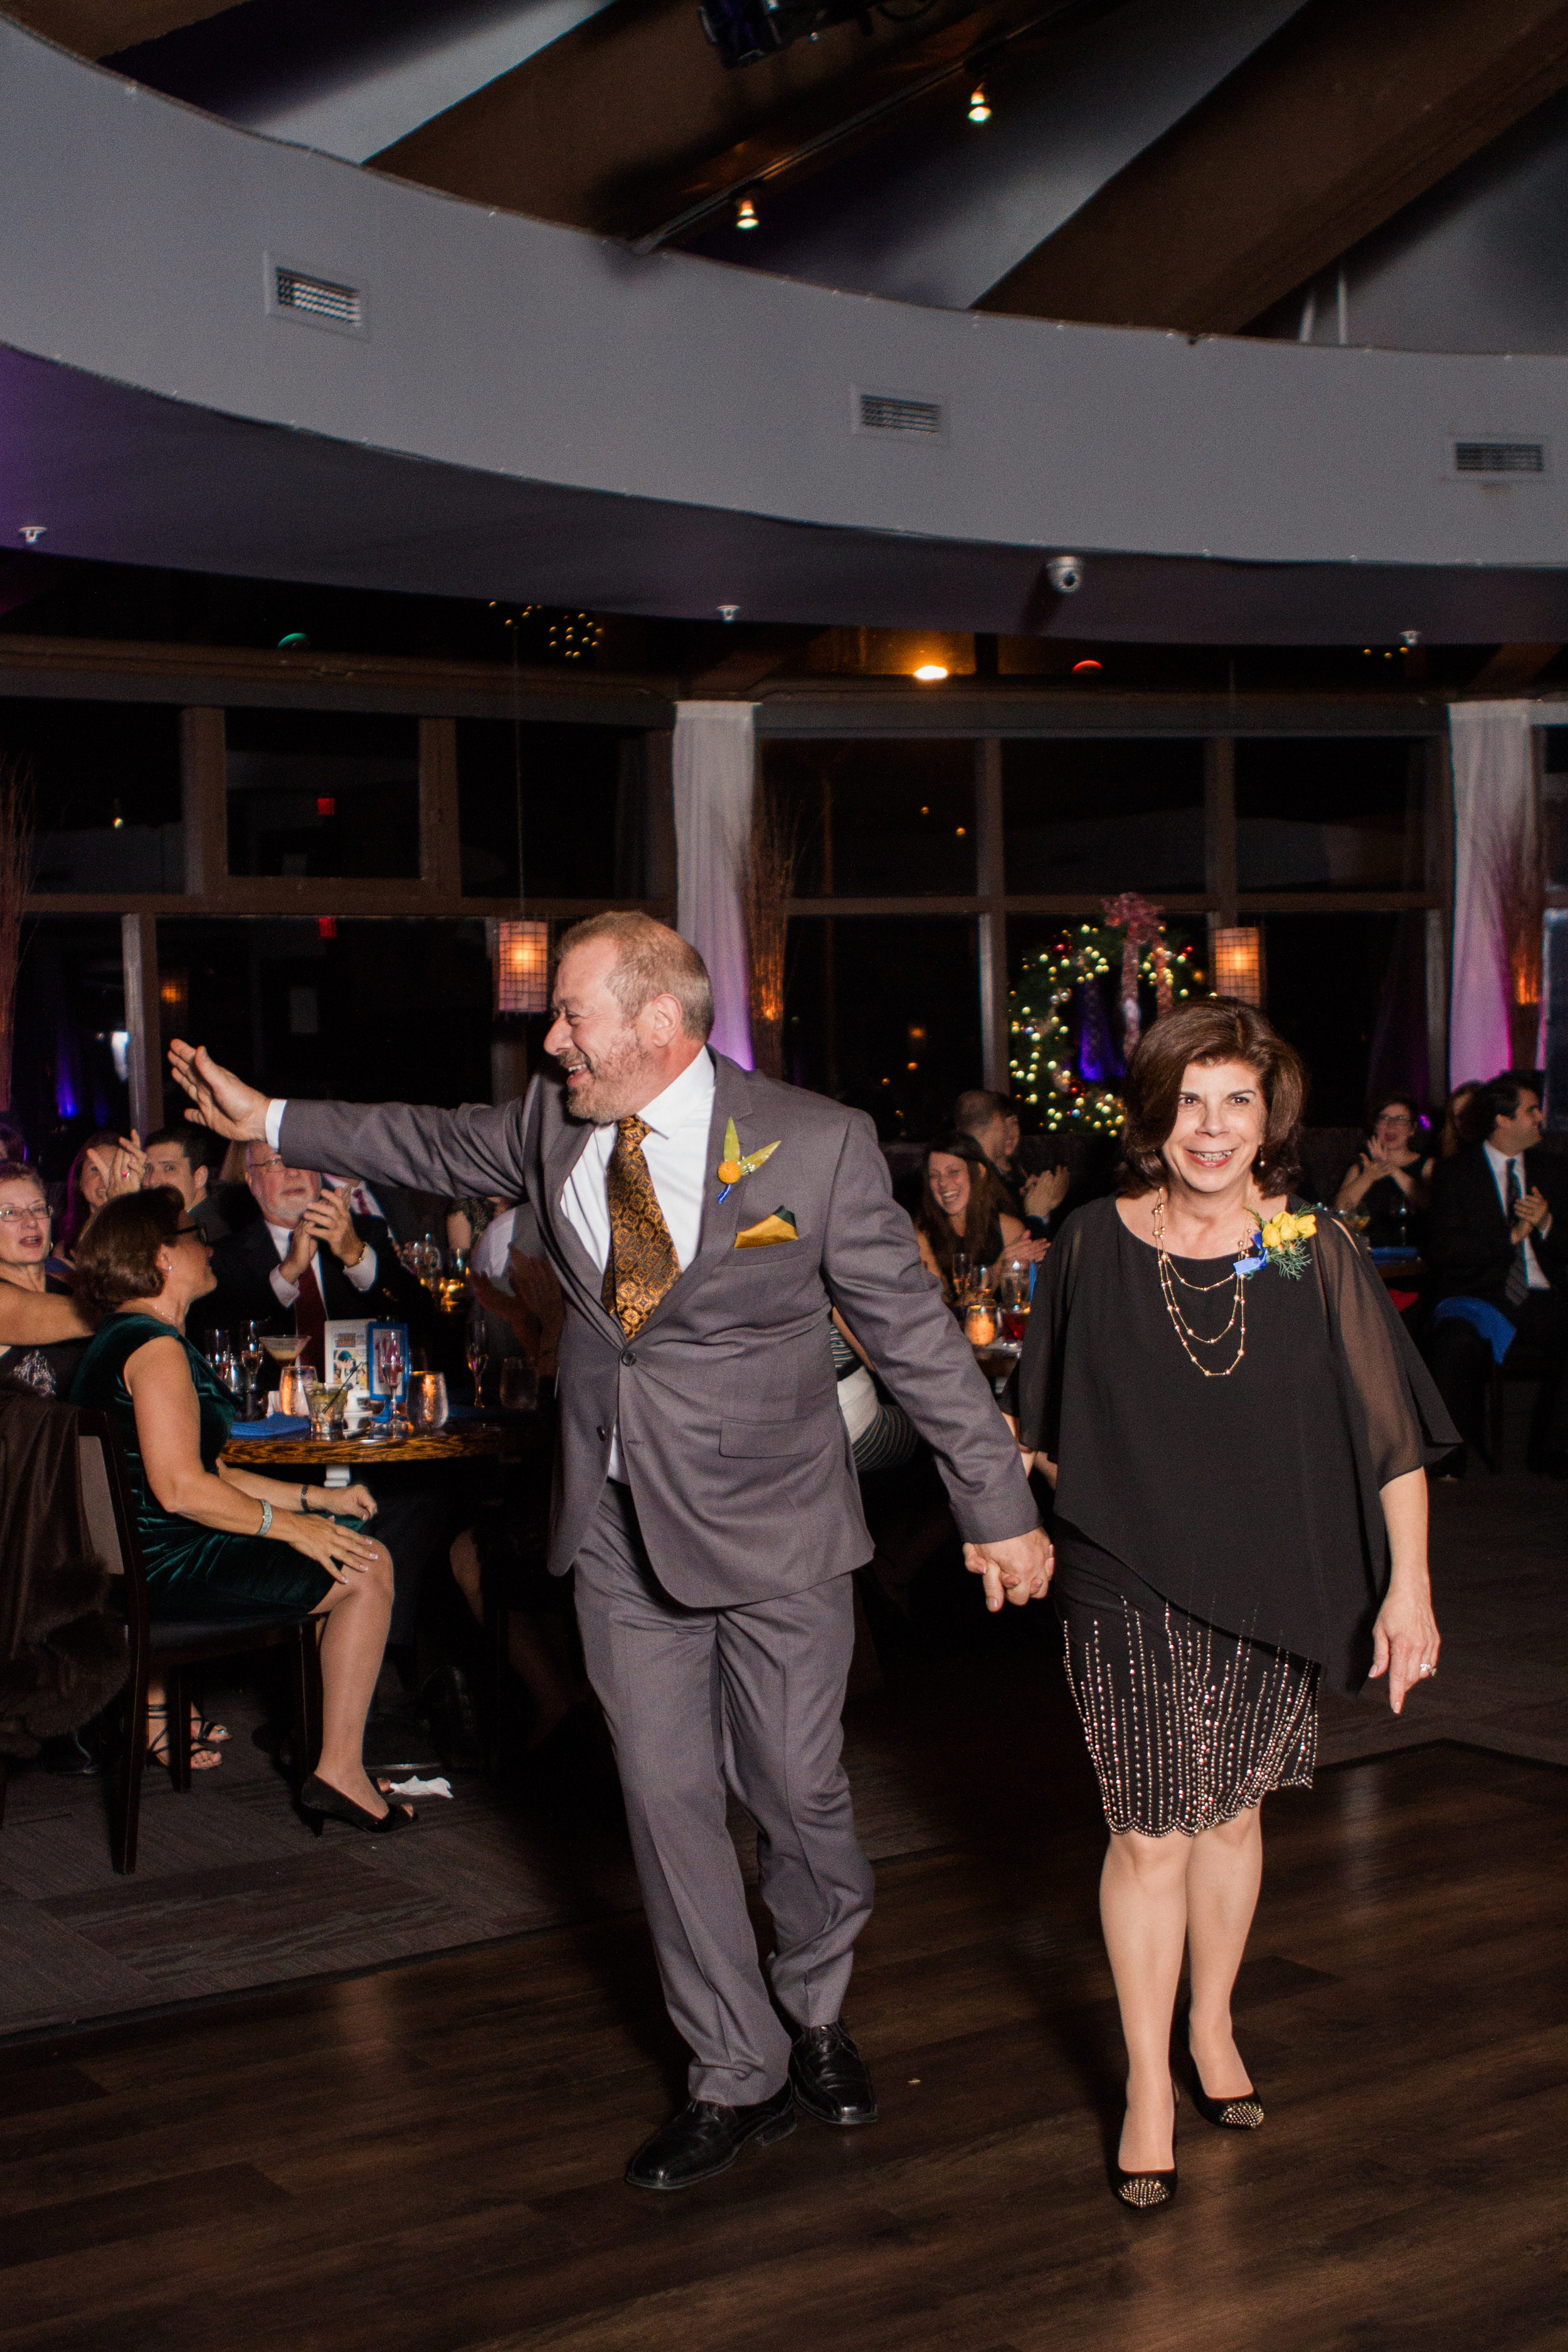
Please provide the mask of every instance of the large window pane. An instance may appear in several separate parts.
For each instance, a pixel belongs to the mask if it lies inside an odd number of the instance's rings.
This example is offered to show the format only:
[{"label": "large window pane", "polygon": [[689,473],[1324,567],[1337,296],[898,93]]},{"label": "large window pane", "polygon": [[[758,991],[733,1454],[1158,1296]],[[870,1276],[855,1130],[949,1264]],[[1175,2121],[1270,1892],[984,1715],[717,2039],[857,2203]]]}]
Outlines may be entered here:
[{"label": "large window pane", "polygon": [[974,747],[969,741],[842,741],[764,742],[763,780],[796,824],[799,853],[794,893],[799,898],[972,895],[976,887],[974,829]]},{"label": "large window pane", "polygon": [[18,986],[12,1108],[29,1139],[33,1158],[52,1180],[63,1177],[79,1143],[97,1128],[124,1132],[130,1118],[125,1057],[127,1048],[120,921],[112,918],[47,917],[25,923]]},{"label": "large window pane", "polygon": [[177,710],[166,706],[0,698],[0,755],[18,761],[31,773],[35,792],[38,892],[156,893],[182,891],[185,884]]},{"label": "large window pane", "polygon": [[1363,1121],[1375,1057],[1375,1083],[1409,1089],[1421,1100],[1427,1095],[1424,974],[1419,957],[1425,919],[1331,912],[1269,916],[1263,921],[1268,1016],[1306,1060],[1311,1081],[1306,1118],[1312,1126],[1355,1126]]},{"label": "large window pane", "polygon": [[638,898],[649,895],[647,739],[610,728],[475,720],[459,722],[457,730],[462,890],[468,898]]},{"label": "large window pane", "polygon": [[419,871],[418,720],[412,717],[235,709],[226,714],[229,871],[245,876],[301,875],[325,878],[417,877]]},{"label": "large window pane", "polygon": [[1421,889],[1425,880],[1424,808],[1426,747],[1418,740],[1340,739],[1238,740],[1236,752],[1238,887],[1242,888]]},{"label": "large window pane", "polygon": [[1542,820],[1547,876],[1550,886],[1560,889],[1568,888],[1568,727],[1545,730],[1544,775],[1542,781]]},{"label": "large window pane", "polygon": [[168,1020],[271,1094],[426,1102],[447,1106],[489,1098],[491,982],[482,920],[160,920],[159,973]]},{"label": "large window pane", "polygon": [[975,922],[958,919],[856,917],[799,919],[789,926],[784,1055],[786,1077],[871,1112],[883,1139],[928,1139],[948,1127],[957,1094],[982,1082]]},{"label": "large window pane", "polygon": [[1015,894],[1112,894],[1126,891],[1201,891],[1205,887],[1204,747],[1195,740],[1149,739],[1099,740],[1057,739],[1008,741],[1003,754],[1006,889]]}]

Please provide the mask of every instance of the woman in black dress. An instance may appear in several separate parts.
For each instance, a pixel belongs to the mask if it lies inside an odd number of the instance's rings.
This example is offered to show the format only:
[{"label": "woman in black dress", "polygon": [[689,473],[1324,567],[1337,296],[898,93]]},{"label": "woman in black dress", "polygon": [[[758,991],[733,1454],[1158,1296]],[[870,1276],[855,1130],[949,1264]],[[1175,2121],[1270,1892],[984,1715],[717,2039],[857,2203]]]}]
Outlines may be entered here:
[{"label": "woman in black dress", "polygon": [[1070,1217],[1039,1284],[1018,1375],[1019,1440],[1056,1485],[1056,1592],[1065,1628],[1067,1666],[1111,1831],[1101,1885],[1101,1914],[1130,2063],[1117,2193],[1139,2209],[1168,2202],[1175,2189],[1171,2032],[1184,1943],[1191,1961],[1187,2038],[1199,2112],[1229,2128],[1255,2129],[1264,2112],[1231,2032],[1230,2000],[1260,1885],[1260,1799],[1277,1788],[1311,1783],[1319,1675],[1342,1693],[1383,1674],[1396,1714],[1413,1683],[1436,1672],[1440,1643],[1428,1592],[1425,1466],[1454,1442],[1439,1399],[1365,1256],[1343,1229],[1288,1199],[1305,1077],[1298,1057],[1252,1007],[1215,998],[1166,1013],[1142,1040],[1127,1076],[1122,1192]]},{"label": "woman in black dress", "polygon": [[76,1306],[68,1285],[46,1271],[50,1249],[51,1215],[41,1180],[27,1163],[0,1160],[0,1381],[9,1386],[25,1386],[46,1397],[65,1397],[94,1327]]},{"label": "woman in black dress", "polygon": [[1375,1248],[1415,1244],[1419,1237],[1415,1225],[1430,1206],[1434,1158],[1417,1147],[1423,1140],[1421,1115],[1412,1097],[1399,1092],[1374,1097],[1369,1108],[1367,1146],[1342,1183],[1333,1203],[1337,1213],[1363,1215],[1370,1221],[1364,1230],[1369,1245]]}]

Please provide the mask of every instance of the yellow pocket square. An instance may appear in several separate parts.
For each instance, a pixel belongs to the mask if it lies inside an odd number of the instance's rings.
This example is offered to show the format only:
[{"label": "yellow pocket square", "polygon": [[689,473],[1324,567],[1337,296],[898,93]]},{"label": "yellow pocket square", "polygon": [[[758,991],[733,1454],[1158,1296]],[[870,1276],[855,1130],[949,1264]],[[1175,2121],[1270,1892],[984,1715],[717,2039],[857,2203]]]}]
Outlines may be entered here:
[{"label": "yellow pocket square", "polygon": [[757,1223],[739,1233],[735,1242],[735,1248],[761,1247],[798,1241],[799,1235],[793,1214],[790,1211],[782,1208]]}]

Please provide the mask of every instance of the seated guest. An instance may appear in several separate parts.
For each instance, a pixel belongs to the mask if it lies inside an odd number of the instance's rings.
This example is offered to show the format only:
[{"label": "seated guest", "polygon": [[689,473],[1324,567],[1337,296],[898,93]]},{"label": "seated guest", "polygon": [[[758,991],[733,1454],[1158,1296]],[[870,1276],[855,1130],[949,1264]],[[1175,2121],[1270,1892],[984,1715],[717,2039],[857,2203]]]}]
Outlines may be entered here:
[{"label": "seated guest", "polygon": [[1452,1090],[1446,1106],[1439,1129],[1438,1153],[1441,1158],[1452,1158],[1466,1145],[1481,1139],[1475,1129],[1476,1101],[1482,1089],[1479,1082],[1466,1082]]},{"label": "seated guest", "polygon": [[[325,1188],[320,1172],[289,1168],[266,1142],[251,1142],[246,1151],[246,1182],[261,1213],[256,1221],[218,1245],[213,1256],[214,1285],[193,1312],[192,1328],[238,1331],[254,1319],[261,1332],[305,1335],[301,1360],[324,1372],[324,1327],[328,1320],[376,1319],[407,1324],[412,1349],[429,1340],[437,1331],[437,1308],[429,1292],[402,1265],[384,1223],[353,1215],[347,1190]],[[374,1474],[372,1489],[398,1571],[390,1643],[400,1653],[413,1643],[421,1587],[429,1562],[440,1557],[449,1522],[439,1472],[394,1467]]]},{"label": "seated guest", "polygon": [[1340,1186],[1333,1205],[1338,1213],[1356,1213],[1369,1216],[1366,1238],[1371,1247],[1391,1247],[1414,1239],[1413,1217],[1429,1208],[1434,1159],[1415,1147],[1422,1117],[1412,1096],[1396,1092],[1381,1095],[1369,1106],[1369,1142]]},{"label": "seated guest", "polygon": [[921,1262],[940,1277],[948,1304],[957,1304],[952,1265],[955,1252],[967,1255],[973,1266],[994,1277],[1004,1260],[1017,1258],[1032,1264],[1043,1259],[1050,1244],[1030,1236],[1020,1219],[1005,1207],[1003,1182],[980,1146],[969,1134],[953,1132],[928,1147],[923,1165],[921,1199],[913,1219]]},{"label": "seated guest", "polygon": [[359,1530],[375,1507],[363,1487],[333,1492],[230,1468],[220,1461],[234,1408],[210,1367],[184,1335],[188,1308],[213,1287],[212,1253],[174,1188],[160,1188],[110,1202],[95,1216],[81,1244],[78,1266],[84,1297],[103,1318],[72,1385],[73,1402],[110,1412],[118,1423],[130,1473],[153,1616],[180,1620],[240,1618],[268,1609],[321,1615],[322,1747],[300,1801],[318,1831],[323,1815],[376,1832],[396,1828],[405,1816],[366,1776],[362,1761],[363,1726],[384,1649],[392,1599],[392,1563],[385,1548]]},{"label": "seated guest", "polygon": [[1012,1098],[988,1090],[973,1089],[961,1095],[954,1108],[954,1129],[975,1140],[1009,1192],[1006,1206],[1015,1213],[1021,1208],[1024,1220],[1036,1238],[1045,1238],[1048,1221],[1065,1199],[1071,1181],[1068,1167],[1053,1165],[1029,1171],[1023,1165],[1021,1120]]},{"label": "seated guest", "polygon": [[215,1284],[195,1318],[201,1328],[238,1328],[254,1319],[264,1332],[296,1332],[308,1337],[302,1359],[324,1372],[323,1333],[327,1319],[378,1319],[407,1322],[412,1340],[429,1331],[435,1313],[428,1292],[403,1268],[384,1223],[353,1215],[346,1190],[325,1188],[320,1172],[290,1168],[263,1141],[247,1146],[245,1181],[261,1213],[258,1221],[217,1245],[213,1263]]},{"label": "seated guest", "polygon": [[147,1138],[142,1177],[142,1188],[168,1185],[178,1191],[193,1223],[206,1241],[215,1245],[229,1237],[231,1229],[210,1189],[210,1166],[201,1145],[200,1131],[187,1124],[160,1129]]},{"label": "seated guest", "polygon": [[78,1151],[68,1176],[66,1206],[59,1234],[59,1255],[68,1265],[73,1258],[77,1245],[94,1215],[109,1199],[140,1188],[142,1156],[138,1138],[121,1139],[110,1130],[100,1130],[89,1137]]},{"label": "seated guest", "polygon": [[20,1383],[45,1396],[65,1397],[93,1329],[76,1307],[69,1285],[45,1271],[50,1246],[50,1215],[41,1180],[25,1163],[0,1160],[0,1380],[9,1385]]},{"label": "seated guest", "polygon": [[[1426,1348],[1430,1369],[1457,1428],[1471,1444],[1479,1437],[1488,1371],[1501,1344],[1503,1365],[1541,1366],[1547,1375],[1536,1418],[1534,1451],[1541,1466],[1558,1477],[1568,1476],[1568,1164],[1540,1148],[1542,1116],[1537,1074],[1510,1071],[1478,1089],[1475,1112],[1486,1139],[1436,1162],[1426,1241],[1437,1300],[1478,1301],[1476,1318],[1435,1316]],[[1462,1475],[1466,1457],[1462,1449],[1443,1465],[1448,1475]]]},{"label": "seated guest", "polygon": [[0,1117],[0,1160],[14,1163],[26,1163],[29,1157],[29,1149],[24,1130],[8,1118]]}]

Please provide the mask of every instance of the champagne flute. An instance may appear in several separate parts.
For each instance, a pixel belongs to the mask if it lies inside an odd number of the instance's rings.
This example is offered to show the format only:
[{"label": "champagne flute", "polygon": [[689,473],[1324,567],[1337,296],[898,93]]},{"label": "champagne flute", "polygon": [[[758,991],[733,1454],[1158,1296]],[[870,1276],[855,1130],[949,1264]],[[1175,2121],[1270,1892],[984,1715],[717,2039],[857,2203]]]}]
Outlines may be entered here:
[{"label": "champagne flute", "polygon": [[256,1378],[265,1359],[262,1342],[257,1323],[251,1320],[246,1327],[239,1353],[239,1360],[245,1377],[245,1390],[243,1410],[244,1418],[248,1422],[257,1418]]}]

